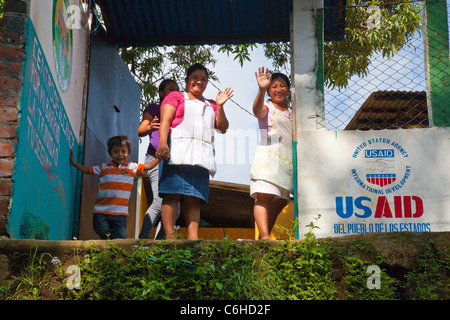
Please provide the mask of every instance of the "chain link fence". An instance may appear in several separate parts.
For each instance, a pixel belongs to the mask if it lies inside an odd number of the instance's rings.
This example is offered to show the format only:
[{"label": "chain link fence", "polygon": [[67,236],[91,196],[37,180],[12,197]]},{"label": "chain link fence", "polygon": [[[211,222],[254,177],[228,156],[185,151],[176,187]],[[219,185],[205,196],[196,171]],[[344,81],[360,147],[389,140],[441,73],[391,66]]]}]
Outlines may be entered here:
[{"label": "chain link fence", "polygon": [[[434,19],[432,24],[426,24],[426,10],[423,1],[377,1],[378,5],[371,5],[366,2],[346,0],[346,32],[345,39],[331,42],[326,42],[324,46],[325,99],[325,127],[330,130],[371,130],[407,128],[425,128],[430,126],[429,120],[430,104],[437,108],[444,108],[438,116],[441,121],[441,126],[449,126],[447,111],[441,100],[432,101],[427,94],[427,86],[440,97],[446,92],[437,92],[447,86],[445,82],[449,73],[448,39],[449,3],[445,0],[432,0],[436,2],[443,2],[447,7],[447,20],[442,13],[439,20]],[[427,46],[427,33],[434,37]],[[433,81],[441,82],[433,86]]]}]

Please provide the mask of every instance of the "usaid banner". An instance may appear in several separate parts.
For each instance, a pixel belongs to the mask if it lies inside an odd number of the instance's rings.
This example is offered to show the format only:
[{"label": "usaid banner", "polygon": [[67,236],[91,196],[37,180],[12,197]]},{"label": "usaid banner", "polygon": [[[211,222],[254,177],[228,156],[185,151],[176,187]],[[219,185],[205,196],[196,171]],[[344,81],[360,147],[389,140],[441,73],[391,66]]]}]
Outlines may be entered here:
[{"label": "usaid banner", "polygon": [[448,130],[439,128],[422,129],[366,131],[342,131],[332,132],[326,131],[306,132],[299,143],[298,160],[300,238],[306,233],[304,227],[320,214],[316,235],[322,237],[381,232],[426,232],[450,230],[450,176],[448,168],[450,147]]}]

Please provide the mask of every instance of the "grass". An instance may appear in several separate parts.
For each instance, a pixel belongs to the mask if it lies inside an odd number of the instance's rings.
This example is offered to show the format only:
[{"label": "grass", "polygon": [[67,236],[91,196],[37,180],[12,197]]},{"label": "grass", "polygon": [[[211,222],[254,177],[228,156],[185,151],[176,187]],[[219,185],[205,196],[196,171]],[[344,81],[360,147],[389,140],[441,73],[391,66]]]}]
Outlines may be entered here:
[{"label": "grass", "polygon": [[[60,260],[48,253],[38,253],[38,247],[32,247],[20,272],[0,285],[0,299],[13,299],[123,300],[178,300],[328,300],[340,299],[375,300],[412,299],[449,299],[449,254],[445,251],[437,251],[432,241],[427,243],[423,254],[418,257],[410,269],[396,275],[398,268],[373,250],[369,240],[356,240],[346,246],[338,246],[335,241],[315,239],[314,231],[317,227],[317,219],[309,225],[303,241],[286,240],[277,242],[265,241],[236,242],[226,238],[221,241],[159,242],[147,247],[144,241],[132,248],[122,248],[109,243],[107,249],[101,249],[92,244],[82,253],[74,251],[71,261],[80,274],[67,273],[67,261],[64,268]],[[368,270],[374,265],[379,268],[380,289],[369,289],[368,280],[372,275]],[[79,280],[78,290],[74,288],[73,280]]]}]

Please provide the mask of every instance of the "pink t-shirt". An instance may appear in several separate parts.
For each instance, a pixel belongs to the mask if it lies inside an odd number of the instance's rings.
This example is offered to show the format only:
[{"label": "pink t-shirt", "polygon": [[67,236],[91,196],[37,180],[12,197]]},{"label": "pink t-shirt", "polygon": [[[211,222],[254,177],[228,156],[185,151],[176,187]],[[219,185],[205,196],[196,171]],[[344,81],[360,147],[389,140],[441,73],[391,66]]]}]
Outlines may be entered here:
[{"label": "pink t-shirt", "polygon": [[[183,121],[184,115],[184,102],[185,98],[183,92],[173,91],[165,97],[165,98],[161,104],[162,107],[166,104],[173,106],[176,110],[175,116],[171,124],[171,129],[175,128],[178,125]],[[215,101],[213,100],[208,99],[208,101],[211,105],[214,110],[216,117],[217,115],[217,107]]]},{"label": "pink t-shirt", "polygon": [[[265,117],[263,118],[258,120],[260,131],[263,138],[268,132],[272,131],[273,119],[275,111],[275,107],[269,102],[265,102],[265,106],[267,107],[268,111]],[[292,119],[292,115],[290,111],[288,110],[282,111],[280,110],[276,111],[280,114],[281,114],[290,119]]]}]

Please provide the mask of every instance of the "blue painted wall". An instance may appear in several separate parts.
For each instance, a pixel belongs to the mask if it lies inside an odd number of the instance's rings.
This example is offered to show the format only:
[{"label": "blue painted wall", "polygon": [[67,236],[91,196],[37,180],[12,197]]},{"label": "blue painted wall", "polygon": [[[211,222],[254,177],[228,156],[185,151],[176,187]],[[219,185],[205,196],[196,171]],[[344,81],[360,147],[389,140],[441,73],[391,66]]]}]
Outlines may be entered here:
[{"label": "blue painted wall", "polygon": [[78,155],[80,149],[58,92],[56,83],[52,76],[50,69],[31,19],[28,19],[26,26],[27,45],[20,105],[20,117],[18,131],[18,143],[15,150],[16,158],[13,177],[14,183],[12,205],[8,222],[7,229],[12,238],[20,239],[31,238],[39,239],[60,240],[73,239],[74,219],[77,215],[77,203],[80,175],[69,163],[69,156],[70,148],[74,149],[74,154]]}]

